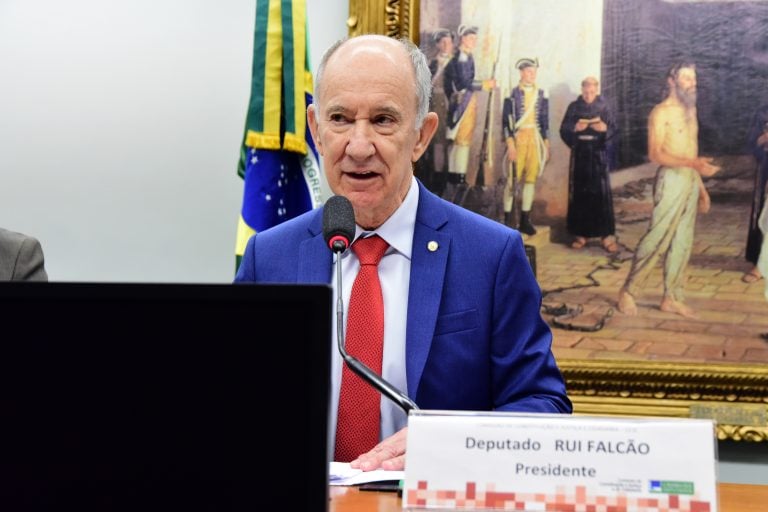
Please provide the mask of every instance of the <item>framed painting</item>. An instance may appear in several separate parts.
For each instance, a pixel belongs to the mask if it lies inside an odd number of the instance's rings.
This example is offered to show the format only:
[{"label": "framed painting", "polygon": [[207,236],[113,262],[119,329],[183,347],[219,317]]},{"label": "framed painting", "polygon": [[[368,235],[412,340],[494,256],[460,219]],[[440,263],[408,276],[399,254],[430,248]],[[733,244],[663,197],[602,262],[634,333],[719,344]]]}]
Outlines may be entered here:
[{"label": "framed painting", "polygon": [[[543,294],[542,313],[553,329],[553,347],[578,414],[715,418],[719,439],[768,442],[768,291],[757,264],[763,237],[757,221],[764,203],[768,161],[768,98],[768,1],[625,0],[541,0],[350,0],[349,34],[376,33],[412,39],[428,55],[433,73],[433,109],[441,115],[442,125],[427,154],[415,165],[417,178],[446,199],[520,230]],[[690,159],[672,164],[658,155],[677,144]],[[456,76],[464,76],[466,84],[459,87]]]}]

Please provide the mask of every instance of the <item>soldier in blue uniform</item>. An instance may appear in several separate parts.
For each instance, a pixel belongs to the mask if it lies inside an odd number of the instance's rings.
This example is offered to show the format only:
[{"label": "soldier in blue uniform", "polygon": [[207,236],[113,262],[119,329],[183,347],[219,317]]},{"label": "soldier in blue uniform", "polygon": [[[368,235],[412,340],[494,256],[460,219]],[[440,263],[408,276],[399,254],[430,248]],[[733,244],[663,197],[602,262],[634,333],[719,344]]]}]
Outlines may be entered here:
[{"label": "soldier in blue uniform", "polygon": [[549,109],[548,98],[544,90],[539,88],[536,84],[537,71],[539,66],[538,59],[522,58],[515,63],[520,73],[520,82],[511,92],[509,97],[504,99],[502,121],[503,136],[507,146],[507,160],[514,164],[515,177],[509,175],[504,194],[505,223],[511,223],[515,192],[513,183],[522,181],[521,215],[518,229],[529,236],[535,234],[536,230],[530,219],[535,190],[535,184],[549,158]]},{"label": "soldier in blue uniform", "polygon": [[444,70],[444,89],[449,102],[446,124],[447,128],[447,139],[452,141],[449,157],[449,165],[448,184],[443,195],[444,198],[457,204],[461,204],[467,187],[466,178],[470,153],[470,147],[477,122],[477,91],[490,90],[496,85],[494,79],[484,80],[475,80],[475,66],[472,52],[476,44],[478,27],[462,25],[458,28],[459,43],[458,48]]}]

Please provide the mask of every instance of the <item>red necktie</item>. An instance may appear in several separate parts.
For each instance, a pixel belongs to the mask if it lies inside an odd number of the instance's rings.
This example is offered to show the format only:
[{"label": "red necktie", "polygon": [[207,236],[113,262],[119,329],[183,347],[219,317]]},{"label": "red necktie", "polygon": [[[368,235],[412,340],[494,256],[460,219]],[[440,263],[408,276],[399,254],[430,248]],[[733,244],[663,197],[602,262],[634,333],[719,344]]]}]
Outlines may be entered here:
[{"label": "red necktie", "polygon": [[[378,273],[378,264],[389,245],[377,235],[366,238],[358,239],[351,247],[360,261],[360,269],[352,287],[348,310],[345,347],[349,354],[358,359],[380,376],[382,369],[384,318],[383,298]],[[337,422],[335,453],[334,461],[349,462],[373,448],[379,442],[380,420],[380,393],[343,365]]]}]

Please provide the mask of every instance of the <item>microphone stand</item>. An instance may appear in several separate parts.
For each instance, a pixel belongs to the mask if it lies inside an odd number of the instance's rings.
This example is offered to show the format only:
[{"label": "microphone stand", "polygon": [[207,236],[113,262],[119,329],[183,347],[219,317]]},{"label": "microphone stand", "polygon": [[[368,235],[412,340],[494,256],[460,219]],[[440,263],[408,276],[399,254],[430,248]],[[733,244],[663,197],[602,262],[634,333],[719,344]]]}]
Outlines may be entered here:
[{"label": "microphone stand", "polygon": [[346,248],[346,243],[334,240],[332,249],[336,256],[337,290],[337,341],[339,352],[350,369],[364,380],[372,385],[381,393],[399,406],[407,415],[410,410],[419,410],[418,406],[407,396],[377,374],[363,363],[346,352],[344,344],[344,334],[343,315],[341,255]]}]

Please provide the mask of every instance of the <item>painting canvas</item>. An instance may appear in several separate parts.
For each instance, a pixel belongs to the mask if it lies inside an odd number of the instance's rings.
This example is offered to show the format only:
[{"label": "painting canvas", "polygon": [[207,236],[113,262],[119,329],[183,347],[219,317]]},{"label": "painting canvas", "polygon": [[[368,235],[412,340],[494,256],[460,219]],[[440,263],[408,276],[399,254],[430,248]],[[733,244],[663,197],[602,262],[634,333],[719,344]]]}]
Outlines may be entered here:
[{"label": "painting canvas", "polygon": [[[419,45],[431,60],[433,71],[443,74],[433,81],[433,106],[446,120],[427,156],[417,164],[416,175],[442,197],[525,232],[525,221],[536,231],[524,235],[544,297],[542,312],[553,327],[555,351],[559,358],[768,364],[768,307],[764,280],[755,268],[761,230],[755,230],[768,171],[760,166],[763,149],[754,142],[764,129],[768,86],[768,2],[703,2],[648,0],[561,1],[469,0],[420,0]],[[684,219],[668,224],[666,235],[645,241],[654,259],[632,289],[636,315],[621,312],[619,301],[641,238],[649,231],[655,206],[664,180],[658,175],[660,165],[649,158],[649,119],[652,110],[669,96],[668,72],[678,62],[695,67],[695,146],[720,171],[700,180],[710,199],[709,212],[686,213],[695,225],[686,241]],[[612,117],[607,130],[578,132],[580,137],[603,137],[599,159],[608,183],[610,212],[603,212],[599,198],[570,205],[580,158],[590,158],[567,141],[577,118],[564,123],[569,106],[583,95],[582,82],[596,82],[603,115]],[[526,68],[536,69],[532,85],[543,98],[530,100],[528,119],[510,118]],[[463,101],[465,110],[473,109],[471,133],[450,134]],[[522,129],[515,137],[518,155],[510,159],[507,141],[516,121],[534,133],[526,150]],[[455,76],[470,73],[473,84],[460,91]],[[670,295],[685,309],[664,306]],[[441,52],[455,56],[453,65]],[[656,223],[667,213],[656,212]]]}]

